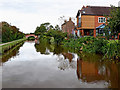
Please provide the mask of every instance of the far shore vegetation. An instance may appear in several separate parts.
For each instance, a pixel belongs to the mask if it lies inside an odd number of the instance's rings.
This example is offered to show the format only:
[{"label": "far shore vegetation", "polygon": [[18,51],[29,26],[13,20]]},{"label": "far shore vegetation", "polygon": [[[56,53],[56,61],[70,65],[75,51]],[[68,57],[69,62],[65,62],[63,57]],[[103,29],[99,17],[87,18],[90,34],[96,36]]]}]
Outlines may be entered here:
[{"label": "far shore vegetation", "polygon": [[[58,25],[57,24],[57,28],[55,28],[51,25],[49,24],[51,23],[44,23],[42,24],[38,27],[36,29],[34,33],[37,35],[40,35],[40,38],[38,39],[49,42],[51,44],[55,44],[63,46],[69,48],[67,49],[71,49],[75,51],[79,51],[80,53],[80,51],[90,53],[102,54],[103,55],[103,59],[109,59],[120,60],[120,41],[118,40],[109,40],[110,36],[109,34],[108,36],[108,32],[106,32],[106,34],[105,38],[98,38],[100,37],[94,38],[93,36],[89,36],[80,38],[78,36],[77,40],[73,35],[69,35],[66,33],[64,33],[60,30]],[[111,36],[114,35],[112,36],[118,35],[119,32],[120,34],[120,9],[113,6],[112,5],[113,10],[112,8],[111,13],[109,17],[113,17],[108,20],[109,23],[105,23],[107,24],[105,28],[103,28],[107,31],[110,27],[111,32]]]}]

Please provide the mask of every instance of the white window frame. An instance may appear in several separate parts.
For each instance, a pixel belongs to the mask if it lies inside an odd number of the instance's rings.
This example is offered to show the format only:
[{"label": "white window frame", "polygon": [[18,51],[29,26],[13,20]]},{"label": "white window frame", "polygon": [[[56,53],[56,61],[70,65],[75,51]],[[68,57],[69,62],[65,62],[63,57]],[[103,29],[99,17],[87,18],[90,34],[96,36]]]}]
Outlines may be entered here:
[{"label": "white window frame", "polygon": [[[104,17],[98,17],[98,23],[105,23],[106,22],[106,18]],[[103,21],[100,20],[103,19]],[[104,21],[104,19],[105,19],[105,20]]]}]

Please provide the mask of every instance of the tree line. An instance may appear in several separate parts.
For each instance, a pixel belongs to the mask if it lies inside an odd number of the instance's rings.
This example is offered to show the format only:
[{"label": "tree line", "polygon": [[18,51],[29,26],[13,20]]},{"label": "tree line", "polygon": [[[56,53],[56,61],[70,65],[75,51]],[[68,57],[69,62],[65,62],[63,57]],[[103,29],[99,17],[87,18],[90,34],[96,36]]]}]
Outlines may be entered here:
[{"label": "tree line", "polygon": [[62,32],[62,29],[61,31],[59,25],[57,25],[54,27],[49,23],[44,23],[42,24],[36,28],[35,33],[34,31],[35,35],[40,35],[40,39],[45,40],[46,40],[51,43],[54,43],[59,44],[63,41],[66,36],[67,38],[67,33]]},{"label": "tree line", "polygon": [[18,30],[20,29],[15,26],[13,26],[9,24],[6,22],[2,22],[2,43],[4,43],[16,40],[21,39],[24,37],[24,33],[20,31]]}]

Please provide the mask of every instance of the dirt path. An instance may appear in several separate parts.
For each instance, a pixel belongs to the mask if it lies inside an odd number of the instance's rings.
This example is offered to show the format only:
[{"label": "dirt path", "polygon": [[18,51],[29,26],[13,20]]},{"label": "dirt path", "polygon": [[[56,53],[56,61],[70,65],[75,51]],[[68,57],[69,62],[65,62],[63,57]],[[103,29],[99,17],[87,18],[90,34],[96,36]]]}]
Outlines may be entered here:
[{"label": "dirt path", "polygon": [[8,44],[19,40],[15,40],[13,41],[1,44],[0,45],[0,46]]}]

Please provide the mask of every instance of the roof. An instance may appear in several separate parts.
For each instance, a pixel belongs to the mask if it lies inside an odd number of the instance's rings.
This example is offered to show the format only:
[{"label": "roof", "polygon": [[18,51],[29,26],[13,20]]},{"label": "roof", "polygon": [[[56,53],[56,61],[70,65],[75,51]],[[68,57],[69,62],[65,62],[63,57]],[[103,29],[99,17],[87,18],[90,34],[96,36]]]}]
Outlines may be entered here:
[{"label": "roof", "polygon": [[95,28],[98,29],[103,29],[105,26],[105,24],[103,24],[97,27]]},{"label": "roof", "polygon": [[88,6],[84,7],[80,10],[78,11],[77,15],[78,17],[80,13],[83,15],[94,15],[101,16],[106,15],[110,15],[110,11],[111,7],[107,7],[99,6]]},{"label": "roof", "polygon": [[67,22],[64,22],[61,26],[65,25]]},{"label": "roof", "polygon": [[69,22],[72,22],[73,24],[75,23],[71,20],[67,21],[65,19],[65,21],[61,26],[65,25]]}]

